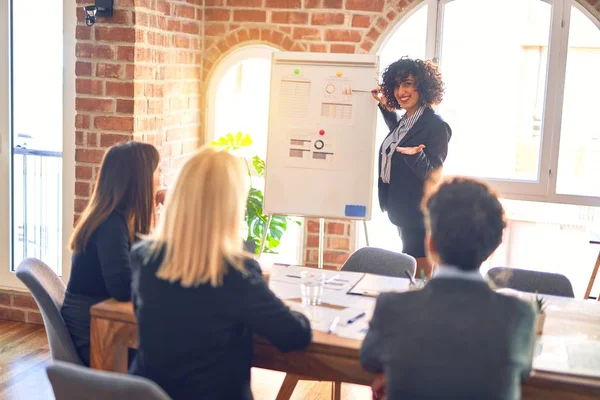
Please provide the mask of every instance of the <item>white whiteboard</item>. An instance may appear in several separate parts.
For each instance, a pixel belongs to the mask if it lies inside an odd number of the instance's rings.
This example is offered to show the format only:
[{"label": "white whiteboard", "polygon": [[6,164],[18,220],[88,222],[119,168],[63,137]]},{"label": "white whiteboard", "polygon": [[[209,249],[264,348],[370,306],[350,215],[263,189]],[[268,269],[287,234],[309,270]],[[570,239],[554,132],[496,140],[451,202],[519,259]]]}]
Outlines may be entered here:
[{"label": "white whiteboard", "polygon": [[264,214],[283,215],[294,215],[329,218],[370,220],[372,204],[377,106],[370,93],[377,83],[376,75],[378,60],[376,55],[335,54],[292,52],[275,52],[272,61],[269,126],[265,180]]}]

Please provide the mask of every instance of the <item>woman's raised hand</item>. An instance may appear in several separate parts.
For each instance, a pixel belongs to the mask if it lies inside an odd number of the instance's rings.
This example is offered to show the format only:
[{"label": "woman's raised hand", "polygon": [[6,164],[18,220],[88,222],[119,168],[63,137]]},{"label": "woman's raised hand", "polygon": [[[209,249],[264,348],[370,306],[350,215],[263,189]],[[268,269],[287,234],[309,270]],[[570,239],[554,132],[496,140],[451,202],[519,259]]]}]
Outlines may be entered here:
[{"label": "woman's raised hand", "polygon": [[382,91],[381,92],[381,88],[377,87],[376,89],[371,90],[372,97],[377,101],[383,104],[385,104],[385,98]]}]

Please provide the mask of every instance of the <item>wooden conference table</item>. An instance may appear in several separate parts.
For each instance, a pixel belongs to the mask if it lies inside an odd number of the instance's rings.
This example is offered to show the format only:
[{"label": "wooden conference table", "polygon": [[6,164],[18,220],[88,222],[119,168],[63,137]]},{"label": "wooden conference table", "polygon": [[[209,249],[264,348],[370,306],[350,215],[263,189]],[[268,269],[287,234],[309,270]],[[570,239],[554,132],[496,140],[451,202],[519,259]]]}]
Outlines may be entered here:
[{"label": "wooden conference table", "polygon": [[[532,375],[523,386],[523,398],[544,400],[563,399],[600,399],[600,306],[598,302],[546,296],[548,303],[544,333],[538,340]],[[370,386],[373,376],[361,368],[359,361],[359,352],[362,340],[313,330],[313,343],[304,351],[282,354],[264,339],[256,338],[255,346],[254,367],[287,372],[322,381],[338,381]],[[127,348],[137,348],[136,321],[131,303],[118,302],[111,299],[93,306],[91,310],[91,367],[99,370],[127,372]],[[324,302],[352,307],[361,307],[367,314],[361,323],[366,326],[374,308],[375,299],[367,296],[354,296],[343,293],[325,290]],[[270,286],[273,291],[290,304],[296,300],[299,294],[299,285],[293,285],[288,282],[276,281],[272,276]],[[406,286],[406,280],[399,278],[379,277],[366,274],[365,278],[389,288],[394,279]]]}]

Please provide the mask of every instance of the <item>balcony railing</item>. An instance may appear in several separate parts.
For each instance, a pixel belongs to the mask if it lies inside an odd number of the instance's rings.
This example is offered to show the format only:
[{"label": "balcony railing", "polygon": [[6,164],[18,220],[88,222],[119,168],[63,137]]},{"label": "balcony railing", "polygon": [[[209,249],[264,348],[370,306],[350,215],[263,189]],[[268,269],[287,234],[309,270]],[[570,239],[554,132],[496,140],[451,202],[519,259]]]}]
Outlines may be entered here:
[{"label": "balcony railing", "polygon": [[14,147],[13,151],[12,220],[13,239],[13,270],[24,258],[34,257],[42,260],[57,272],[61,274],[62,238],[62,152],[29,149],[22,147]]}]

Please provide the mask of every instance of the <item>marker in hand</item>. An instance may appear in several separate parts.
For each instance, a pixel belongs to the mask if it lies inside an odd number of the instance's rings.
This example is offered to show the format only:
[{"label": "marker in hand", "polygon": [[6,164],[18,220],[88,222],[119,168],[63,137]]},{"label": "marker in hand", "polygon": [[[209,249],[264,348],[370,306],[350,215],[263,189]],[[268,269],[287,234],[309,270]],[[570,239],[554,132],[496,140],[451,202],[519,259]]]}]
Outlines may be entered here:
[{"label": "marker in hand", "polygon": [[421,144],[421,145],[413,147],[396,147],[396,151],[402,154],[409,155],[413,155],[417,154],[422,151],[425,147],[425,145]]}]

